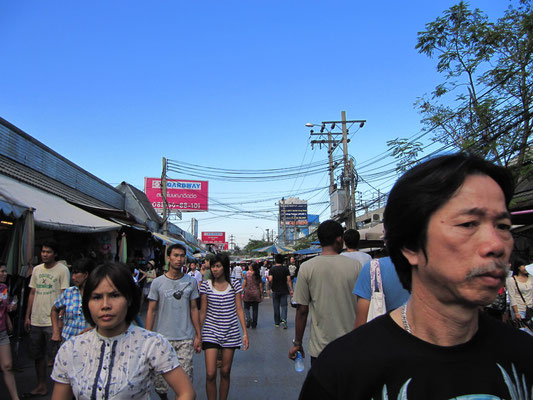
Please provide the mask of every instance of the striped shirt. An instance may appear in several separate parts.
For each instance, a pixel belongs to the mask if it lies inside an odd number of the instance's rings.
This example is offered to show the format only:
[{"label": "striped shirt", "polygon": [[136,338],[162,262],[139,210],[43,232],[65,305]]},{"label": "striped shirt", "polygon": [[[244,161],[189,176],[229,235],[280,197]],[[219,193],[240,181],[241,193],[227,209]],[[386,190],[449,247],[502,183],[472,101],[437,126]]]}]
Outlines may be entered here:
[{"label": "striped shirt", "polygon": [[236,294],[242,292],[242,287],[239,280],[234,279],[231,284],[223,291],[216,290],[212,285],[211,280],[203,281],[200,288],[200,293],[206,295],[208,299],[206,316],[202,330],[202,341],[218,344],[222,347],[241,347],[241,336],[236,309]]},{"label": "striped shirt", "polygon": [[54,307],[58,309],[65,309],[64,318],[64,325],[62,331],[62,337],[66,340],[70,339],[73,336],[80,334],[88,325],[84,317],[82,307],[82,298],[78,287],[74,286],[65,289],[58,298],[54,301]]}]

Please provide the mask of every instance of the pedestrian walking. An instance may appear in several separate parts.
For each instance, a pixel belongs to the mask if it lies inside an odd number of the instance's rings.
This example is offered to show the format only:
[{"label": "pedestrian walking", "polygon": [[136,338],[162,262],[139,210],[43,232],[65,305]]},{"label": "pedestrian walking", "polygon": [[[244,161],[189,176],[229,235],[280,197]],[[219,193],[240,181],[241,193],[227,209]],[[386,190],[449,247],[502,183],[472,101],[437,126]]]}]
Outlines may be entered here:
[{"label": "pedestrian walking", "polygon": [[290,278],[290,273],[288,268],[282,264],[284,259],[282,254],[275,254],[275,265],[270,269],[269,280],[272,292],[272,300],[274,311],[274,318],[275,326],[278,327],[281,325],[283,329],[287,329],[287,295],[293,295],[292,281]]},{"label": "pedestrian walking", "polygon": [[[65,341],[76,335],[80,334],[89,326],[83,315],[82,308],[82,296],[86,281],[90,273],[95,267],[95,261],[89,258],[83,258],[73,263],[71,270],[71,274],[74,285],[65,289],[55,301],[51,311],[52,331],[52,341],[60,342],[61,340]],[[59,316],[61,311],[63,311],[63,325],[62,330]]]},{"label": "pedestrian walking", "polygon": [[12,368],[12,358],[10,341],[7,333],[13,329],[12,323],[9,317],[8,312],[14,311],[16,307],[16,301],[12,302],[8,294],[9,292],[6,284],[7,276],[7,269],[5,264],[0,263],[0,364],[3,374],[5,383],[12,400],[18,400],[19,398]]},{"label": "pedestrian walking", "polygon": [[533,382],[533,337],[480,312],[481,307],[492,303],[505,282],[513,241],[508,206],[514,192],[513,178],[507,170],[482,159],[467,154],[452,154],[433,158],[415,166],[397,181],[390,192],[384,214],[385,241],[401,283],[411,294],[407,303],[398,309],[374,319],[328,345],[312,366],[300,395],[300,399],[443,399],[530,399]]},{"label": "pedestrian walking", "polygon": [[42,243],[41,254],[42,263],[34,268],[29,286],[31,288],[28,300],[24,327],[29,333],[30,343],[29,352],[30,356],[34,361],[37,380],[37,385],[33,390],[23,393],[22,397],[47,396],[47,384],[48,376],[47,372],[48,360],[53,360],[57,349],[51,339],[52,335],[51,309],[55,301],[59,296],[70,284],[70,276],[68,268],[61,262],[55,261],[58,254],[58,243],[52,240]]},{"label": "pedestrian walking", "polygon": [[[200,290],[202,300],[200,317],[202,328],[202,347],[205,353],[206,379],[206,391],[208,400],[215,400],[217,396],[216,380],[217,376],[217,351],[222,348],[222,362],[220,368],[219,399],[224,400],[228,398],[230,383],[230,374],[235,350],[242,346],[245,351],[249,344],[242,304],[242,288],[239,280],[230,280],[230,265],[229,258],[223,254],[217,254],[211,262],[211,269],[212,279],[202,282]],[[243,332],[242,339],[239,329],[239,322]]]},{"label": "pedestrian walking", "polygon": [[[146,329],[160,333],[168,340],[176,352],[180,364],[192,383],[193,379],[193,355],[195,351],[199,353],[201,349],[201,338],[199,316],[197,305],[199,294],[196,279],[190,275],[184,274],[182,268],[186,260],[186,248],[180,244],[172,244],[167,250],[168,271],[153,281],[148,298],[149,302],[146,317]],[[168,385],[161,375],[157,375],[155,382],[156,393],[163,399],[167,399]]]},{"label": "pedestrian walking", "polygon": [[176,353],[168,341],[160,334],[148,331],[131,323],[139,311],[141,293],[129,270],[121,264],[107,263],[96,268],[88,278],[83,295],[82,306],[86,320],[95,328],[83,334],[75,336],[63,344],[56,357],[52,377],[55,382],[52,400],[72,399],[73,395],[77,400],[124,399],[149,399],[155,375],[160,372],[176,394],[176,399],[195,399],[194,390],[186,374],[180,366]]},{"label": "pedestrian walking", "polygon": [[526,271],[525,267],[528,263],[527,261],[521,258],[517,258],[514,262],[512,266],[513,276],[506,279],[506,284],[510,300],[510,305],[512,312],[512,318],[527,323],[532,319],[531,311],[527,312],[528,309],[533,310],[533,277]]},{"label": "pedestrian walking", "polygon": [[[243,288],[244,294],[243,298],[244,302],[244,310],[246,321],[246,327],[254,329],[257,327],[258,317],[258,307],[263,298],[263,286],[260,274],[260,267],[258,263],[253,263],[250,268],[245,274],[243,282]],[[250,316],[250,308],[252,308],[252,316]]]}]

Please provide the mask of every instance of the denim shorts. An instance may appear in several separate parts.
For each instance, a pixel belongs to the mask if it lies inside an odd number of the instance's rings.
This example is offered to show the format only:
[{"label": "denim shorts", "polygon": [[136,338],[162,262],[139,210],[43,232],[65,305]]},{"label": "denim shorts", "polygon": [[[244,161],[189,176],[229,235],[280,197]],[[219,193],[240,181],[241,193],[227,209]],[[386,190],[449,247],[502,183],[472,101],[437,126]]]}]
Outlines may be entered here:
[{"label": "denim shorts", "polygon": [[0,332],[0,346],[9,345],[10,343],[9,336],[8,338],[7,330],[4,330]]}]

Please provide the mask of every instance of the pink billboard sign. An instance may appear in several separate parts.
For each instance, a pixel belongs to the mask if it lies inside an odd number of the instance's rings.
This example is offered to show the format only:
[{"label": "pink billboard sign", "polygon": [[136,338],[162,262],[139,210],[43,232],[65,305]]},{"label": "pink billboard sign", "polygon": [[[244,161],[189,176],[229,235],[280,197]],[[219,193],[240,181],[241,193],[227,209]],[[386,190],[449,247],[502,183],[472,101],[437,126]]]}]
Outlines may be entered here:
[{"label": "pink billboard sign", "polygon": [[202,237],[202,242],[209,244],[223,244],[226,242],[225,237],[225,232],[202,232],[201,239]]},{"label": "pink billboard sign", "polygon": [[[178,210],[185,212],[208,211],[208,181],[197,181],[173,179],[167,179],[167,201],[169,210]],[[163,212],[163,201],[161,187],[161,178],[149,178],[145,177],[145,193],[150,202],[155,210],[159,212]]]}]

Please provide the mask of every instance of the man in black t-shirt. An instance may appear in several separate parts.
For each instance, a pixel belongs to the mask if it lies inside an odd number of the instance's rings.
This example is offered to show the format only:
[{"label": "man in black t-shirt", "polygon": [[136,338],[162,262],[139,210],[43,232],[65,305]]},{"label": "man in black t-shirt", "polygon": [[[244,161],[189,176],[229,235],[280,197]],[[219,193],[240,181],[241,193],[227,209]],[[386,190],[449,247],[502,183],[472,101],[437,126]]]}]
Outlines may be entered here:
[{"label": "man in black t-shirt", "polygon": [[280,323],[284,329],[287,329],[287,294],[293,295],[292,283],[289,270],[286,266],[282,265],[283,261],[283,255],[279,254],[275,254],[275,264],[271,267],[268,279],[271,284],[272,296],[274,312],[274,318],[275,326],[279,327]]},{"label": "man in black t-shirt", "polygon": [[510,230],[511,223],[508,205],[514,193],[513,179],[507,170],[476,157],[463,154],[436,157],[416,166],[404,174],[396,183],[390,193],[384,215],[385,241],[401,283],[412,294],[405,305],[362,326],[329,344],[314,363],[302,388],[300,399],[528,399],[533,395],[533,338],[525,333],[479,313],[482,307],[492,303],[505,281],[513,240]]}]

